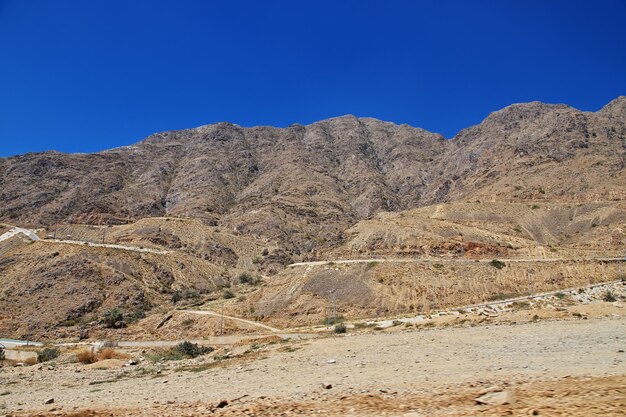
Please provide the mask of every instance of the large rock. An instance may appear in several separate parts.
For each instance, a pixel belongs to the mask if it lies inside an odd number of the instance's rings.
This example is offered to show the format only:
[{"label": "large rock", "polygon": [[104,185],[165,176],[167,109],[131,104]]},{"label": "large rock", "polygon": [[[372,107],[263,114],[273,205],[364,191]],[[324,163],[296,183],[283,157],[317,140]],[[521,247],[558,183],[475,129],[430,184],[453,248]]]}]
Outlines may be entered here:
[{"label": "large rock", "polygon": [[484,394],[476,398],[476,403],[482,405],[498,405],[511,404],[515,401],[512,392],[504,390],[505,391],[501,391],[489,392]]}]

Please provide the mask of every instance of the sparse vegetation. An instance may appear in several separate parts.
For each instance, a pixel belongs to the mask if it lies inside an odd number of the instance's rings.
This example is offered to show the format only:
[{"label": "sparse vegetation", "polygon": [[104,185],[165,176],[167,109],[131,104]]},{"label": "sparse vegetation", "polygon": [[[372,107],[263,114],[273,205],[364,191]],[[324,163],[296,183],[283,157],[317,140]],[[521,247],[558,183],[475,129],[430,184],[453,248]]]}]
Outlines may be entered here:
[{"label": "sparse vegetation", "polygon": [[371,261],[366,264],[366,270],[372,269],[378,265],[378,262],[376,261]]},{"label": "sparse vegetation", "polygon": [[338,324],[334,326],[334,333],[341,334],[345,333],[347,332],[347,328],[345,324],[341,323]]},{"label": "sparse vegetation", "polygon": [[344,320],[345,319],[341,316],[337,316],[335,319],[334,317],[326,318],[324,319],[322,324],[328,326],[335,325],[343,322]]},{"label": "sparse vegetation", "polygon": [[488,298],[490,299],[487,300],[492,301],[501,301],[517,297],[519,296],[518,294],[508,293],[498,293]]},{"label": "sparse vegetation", "polygon": [[252,285],[256,285],[257,284],[259,280],[257,278],[246,272],[245,272],[241,274],[240,274],[238,278],[239,282],[242,284]]},{"label": "sparse vegetation", "polygon": [[124,320],[123,314],[119,309],[115,308],[110,310],[106,311],[101,321],[105,327],[110,328],[118,328],[123,326],[123,318]]},{"label": "sparse vegetation", "polygon": [[185,341],[177,345],[174,349],[182,355],[192,358],[212,352],[214,349],[209,346],[199,346],[198,344],[189,342],[190,341]]},{"label": "sparse vegetation", "polygon": [[496,259],[493,259],[493,260],[489,262],[489,264],[497,269],[501,269],[507,265],[503,262]]},{"label": "sparse vegetation", "polygon": [[534,203],[531,207],[532,210],[535,210],[540,208],[541,207],[535,204]]},{"label": "sparse vegetation", "polygon": [[37,355],[37,359],[40,363],[48,361],[55,359],[59,356],[60,352],[61,351],[57,348],[44,348],[44,349],[38,352]]},{"label": "sparse vegetation", "polygon": [[85,364],[90,364],[94,363],[98,361],[98,356],[91,350],[83,350],[77,354],[77,358],[80,363]]},{"label": "sparse vegetation", "polygon": [[76,318],[72,319],[66,320],[60,323],[60,326],[65,327],[71,327],[79,324],[80,323],[80,319],[79,318]]},{"label": "sparse vegetation", "polygon": [[603,301],[608,302],[613,302],[617,301],[617,300],[613,293],[609,290],[607,290],[602,297]]},{"label": "sparse vegetation", "polygon": [[201,294],[195,289],[191,288],[188,288],[181,291],[176,291],[171,295],[170,301],[175,304],[183,300],[187,300],[191,299],[196,300],[201,298]]},{"label": "sparse vegetation", "polygon": [[98,354],[98,360],[117,359],[126,359],[130,358],[130,355],[123,353],[121,353],[112,348],[102,348]]},{"label": "sparse vegetation", "polygon": [[223,294],[222,292],[222,297],[225,299],[231,299],[235,297],[235,293],[232,290],[228,289],[224,289]]}]

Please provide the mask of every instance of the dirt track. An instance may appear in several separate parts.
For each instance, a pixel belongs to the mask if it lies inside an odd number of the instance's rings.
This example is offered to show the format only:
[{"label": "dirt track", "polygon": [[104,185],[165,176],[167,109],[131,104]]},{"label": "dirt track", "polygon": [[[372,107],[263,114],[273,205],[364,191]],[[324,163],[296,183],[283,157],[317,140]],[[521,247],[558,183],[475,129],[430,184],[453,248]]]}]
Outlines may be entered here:
[{"label": "dirt track", "polygon": [[[371,258],[367,259],[345,259],[301,262],[289,264],[288,267],[309,266],[316,266],[334,264],[354,264],[375,262],[394,263],[457,263],[461,264],[474,263],[491,263],[492,259],[447,258],[446,258]],[[528,262],[530,263],[535,262],[544,263],[568,261],[572,259],[558,258],[499,258],[498,260],[505,262]],[[576,258],[576,260],[607,262],[619,262],[624,261],[624,257],[598,257],[590,258]]]},{"label": "dirt track", "polygon": [[[137,369],[87,370],[76,364],[64,365],[54,370],[34,367],[4,369],[0,389],[10,391],[0,402],[5,402],[8,411],[23,411],[28,415],[37,410],[107,410],[108,415],[180,415],[183,409],[190,410],[192,415],[202,409],[209,409],[221,400],[227,400],[232,405],[219,411],[223,416],[263,404],[277,404],[278,410],[287,403],[328,405],[336,400],[341,407],[361,396],[373,395],[397,398],[385,408],[398,412],[398,404],[406,402],[408,410],[419,406],[407,399],[421,397],[424,405],[434,400],[433,392],[441,390],[448,395],[459,393],[468,398],[489,384],[511,385],[513,390],[533,392],[535,385],[565,378],[565,384],[574,383],[583,397],[603,404],[604,415],[611,415],[610,407],[626,405],[626,394],[623,388],[626,365],[623,351],[626,347],[626,317],[598,319],[426,330],[406,332],[365,334],[289,343],[278,348],[269,346],[239,359],[232,359],[204,369],[197,363],[183,371],[167,368],[157,375]],[[598,383],[619,400],[607,405],[591,394],[584,394],[584,387]],[[355,404],[357,412],[349,415],[381,415],[381,408],[374,414]],[[575,382],[580,377],[594,377],[590,383]],[[44,400],[50,397],[55,399],[54,405],[44,406]],[[327,390],[321,388],[321,382],[331,383],[334,388]]]}]

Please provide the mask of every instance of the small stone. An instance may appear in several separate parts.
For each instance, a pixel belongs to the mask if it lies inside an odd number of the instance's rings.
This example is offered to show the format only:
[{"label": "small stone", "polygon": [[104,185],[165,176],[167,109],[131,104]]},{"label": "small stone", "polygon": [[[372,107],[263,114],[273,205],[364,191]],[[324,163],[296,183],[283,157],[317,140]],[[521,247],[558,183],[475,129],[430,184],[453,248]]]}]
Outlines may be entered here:
[{"label": "small stone", "polygon": [[328,383],[323,383],[321,384],[322,388],[326,389],[330,389],[332,388],[332,384]]},{"label": "small stone", "polygon": [[495,385],[492,385],[478,392],[479,397],[480,396],[490,393],[503,391],[503,388],[499,386]]},{"label": "small stone", "polygon": [[330,359],[326,362],[329,364],[333,364],[336,363],[336,360],[334,359]]},{"label": "small stone", "polygon": [[510,404],[514,402],[514,399],[512,393],[508,391],[501,391],[497,392],[493,392],[487,393],[475,399],[477,404],[490,405],[497,405]]},{"label": "small stone", "polygon": [[55,399],[54,401],[54,398],[49,398],[45,400],[44,403],[45,404],[50,404],[54,403]]}]

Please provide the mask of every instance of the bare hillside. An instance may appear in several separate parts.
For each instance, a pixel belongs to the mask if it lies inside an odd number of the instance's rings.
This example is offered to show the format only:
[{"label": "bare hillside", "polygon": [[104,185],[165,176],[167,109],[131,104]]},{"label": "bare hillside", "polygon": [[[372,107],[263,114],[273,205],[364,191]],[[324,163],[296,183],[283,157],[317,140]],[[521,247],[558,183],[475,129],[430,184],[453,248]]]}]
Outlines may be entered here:
[{"label": "bare hillside", "polygon": [[135,145],[92,154],[36,153],[0,159],[0,221],[32,225],[51,224],[58,220],[74,223],[121,223],[163,215],[199,218],[208,224],[219,225],[241,234],[266,237],[301,253],[334,244],[345,228],[382,210],[396,211],[463,199],[503,201],[537,199],[568,201],[623,200],[626,181],[626,98],[620,97],[596,113],[582,112],[568,106],[531,103],[513,105],[490,115],[480,124],[462,131],[451,140],[420,129],[371,119],[346,116],[322,121],[306,126],[244,128],[227,123],[156,134]]}]

